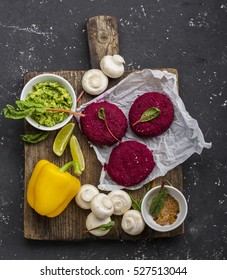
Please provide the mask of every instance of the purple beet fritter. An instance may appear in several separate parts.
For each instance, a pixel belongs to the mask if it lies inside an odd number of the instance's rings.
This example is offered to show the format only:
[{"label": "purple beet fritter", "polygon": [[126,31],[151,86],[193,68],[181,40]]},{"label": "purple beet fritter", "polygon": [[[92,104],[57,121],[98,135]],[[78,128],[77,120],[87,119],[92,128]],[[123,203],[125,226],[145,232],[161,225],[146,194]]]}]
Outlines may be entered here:
[{"label": "purple beet fritter", "polygon": [[127,187],[134,185],[146,179],[153,169],[155,164],[152,153],[147,147],[147,146],[143,144],[136,141],[126,141],[121,143],[113,149],[110,155],[109,162],[105,165],[105,169],[108,173],[111,178],[118,184]]},{"label": "purple beet fritter", "polygon": [[[149,136],[154,137],[159,135],[165,132],[170,126],[173,120],[174,116],[174,110],[173,105],[170,99],[166,95],[156,92],[149,92],[145,93],[137,98],[132,105],[129,112],[129,121],[131,129],[137,134],[141,136]],[[156,118],[146,122],[141,122],[137,124],[133,125],[136,121],[138,121],[144,112],[148,109],[154,107],[155,107],[161,110],[159,114]]]},{"label": "purple beet fritter", "polygon": [[107,129],[104,121],[98,117],[98,113],[100,108],[104,108],[106,117],[107,123],[111,131],[117,139],[121,140],[125,134],[127,129],[127,120],[123,112],[115,105],[106,101],[101,102],[95,102],[90,104],[84,109],[82,113],[86,115],[85,117],[81,117],[80,120],[81,128],[83,132],[89,141],[95,144],[100,146],[104,145],[111,146],[117,142],[111,135]]}]

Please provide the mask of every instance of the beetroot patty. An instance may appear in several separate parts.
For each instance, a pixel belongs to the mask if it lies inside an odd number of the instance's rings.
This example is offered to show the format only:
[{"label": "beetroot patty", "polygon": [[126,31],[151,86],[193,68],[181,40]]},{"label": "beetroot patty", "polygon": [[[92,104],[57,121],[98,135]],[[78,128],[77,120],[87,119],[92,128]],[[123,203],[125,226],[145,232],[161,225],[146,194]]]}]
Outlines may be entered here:
[{"label": "beetroot patty", "polygon": [[80,120],[81,128],[83,132],[88,139],[88,140],[97,145],[105,145],[110,146],[117,142],[111,135],[107,129],[104,121],[98,117],[98,113],[100,108],[104,108],[106,117],[107,123],[111,131],[117,139],[121,140],[124,135],[125,135],[127,127],[127,120],[124,114],[117,106],[106,101],[101,102],[96,102],[92,103],[85,108],[82,113],[86,115],[85,117],[81,117]]},{"label": "beetroot patty", "polygon": [[108,173],[111,178],[118,184],[126,187],[134,185],[146,179],[153,169],[155,164],[152,153],[147,147],[147,146],[143,144],[136,141],[127,141],[123,142],[114,148],[110,154],[109,163],[105,165],[105,169]]},{"label": "beetroot patty", "polygon": [[[135,133],[141,136],[150,136],[152,137],[157,136],[165,132],[170,126],[173,120],[174,116],[174,110],[173,105],[170,99],[166,95],[156,92],[149,92],[145,93],[137,98],[132,105],[129,112],[129,120],[131,128]],[[160,111],[159,115],[155,118],[149,121],[145,122],[141,122],[137,124],[132,125],[141,118],[142,114],[148,109],[153,107],[157,107]]]}]

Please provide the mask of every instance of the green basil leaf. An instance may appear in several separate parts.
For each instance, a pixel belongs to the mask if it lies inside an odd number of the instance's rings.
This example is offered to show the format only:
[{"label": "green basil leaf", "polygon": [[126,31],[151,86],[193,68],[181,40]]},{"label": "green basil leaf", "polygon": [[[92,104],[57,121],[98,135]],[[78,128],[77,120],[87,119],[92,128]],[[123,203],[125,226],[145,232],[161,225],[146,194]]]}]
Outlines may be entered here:
[{"label": "green basil leaf", "polygon": [[22,140],[29,143],[37,143],[41,141],[42,141],[48,137],[49,133],[50,132],[40,132],[42,133],[35,134],[31,134],[21,135]]},{"label": "green basil leaf", "polygon": [[150,107],[152,108],[148,108],[141,116],[140,119],[133,124],[133,126],[139,123],[143,122],[147,122],[154,119],[160,114],[161,110],[159,108],[155,107]]},{"label": "green basil leaf", "polygon": [[20,100],[16,100],[15,102],[17,106],[20,110],[23,110],[31,108],[40,108],[45,109],[47,108],[43,105],[42,104],[30,101]]},{"label": "green basil leaf", "polygon": [[158,194],[153,198],[150,208],[150,213],[153,217],[157,217],[160,213],[164,206],[164,203],[168,195],[168,193],[163,189],[165,188],[161,188]]},{"label": "green basil leaf", "polygon": [[115,225],[115,222],[113,221],[108,222],[107,224],[103,224],[97,227],[91,229],[88,231],[96,230],[100,230],[104,231],[112,229]]},{"label": "green basil leaf", "polygon": [[105,113],[105,109],[104,108],[100,108],[98,112],[98,115],[99,119],[104,120],[104,122],[106,118]]},{"label": "green basil leaf", "polygon": [[155,107],[152,107],[148,109],[142,114],[141,118],[141,122],[146,122],[151,120],[157,117],[160,113],[160,109]]},{"label": "green basil leaf", "polygon": [[19,110],[8,104],[7,104],[5,108],[3,108],[3,113],[6,118],[17,119],[21,119],[31,115],[34,111],[34,110],[35,109],[31,108],[24,110]]},{"label": "green basil leaf", "polygon": [[3,108],[3,113],[6,118],[17,119],[21,119],[31,115],[35,112],[43,113],[46,112],[47,108],[44,105],[32,102],[21,100],[17,100],[15,101],[16,107],[10,106],[12,105],[7,104],[5,108]]}]

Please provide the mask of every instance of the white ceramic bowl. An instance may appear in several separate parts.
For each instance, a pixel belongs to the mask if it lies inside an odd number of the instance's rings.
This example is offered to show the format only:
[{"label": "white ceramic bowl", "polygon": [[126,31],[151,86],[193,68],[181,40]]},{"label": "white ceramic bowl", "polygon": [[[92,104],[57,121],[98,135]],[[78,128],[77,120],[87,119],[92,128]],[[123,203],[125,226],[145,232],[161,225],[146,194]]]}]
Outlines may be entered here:
[{"label": "white ceramic bowl", "polygon": [[[70,83],[65,79],[62,77],[58,75],[52,74],[47,74],[49,73],[45,74],[41,74],[36,76],[27,82],[22,91],[20,99],[25,100],[28,93],[32,90],[34,85],[41,82],[55,82],[59,83],[62,87],[66,88],[68,92],[71,96],[72,98],[73,104],[71,108],[72,112],[76,110],[77,101],[76,103],[76,95],[74,90]],[[34,120],[30,117],[26,117],[26,120],[34,127],[41,130],[46,131],[51,131],[59,129],[65,125],[72,119],[73,115],[71,114],[63,121],[51,127],[44,126],[39,124]]]},{"label": "white ceramic bowl", "polygon": [[173,224],[169,225],[162,226],[156,223],[152,216],[150,215],[149,210],[152,201],[154,197],[159,191],[161,187],[162,186],[158,186],[153,188],[149,191],[146,194],[143,199],[141,207],[141,212],[144,220],[147,225],[151,228],[156,231],[163,232],[171,231],[171,230],[175,229],[182,224],[186,217],[187,216],[188,208],[186,200],[183,194],[177,189],[171,186],[165,185],[165,190],[174,198],[178,201],[180,209],[176,220]]}]

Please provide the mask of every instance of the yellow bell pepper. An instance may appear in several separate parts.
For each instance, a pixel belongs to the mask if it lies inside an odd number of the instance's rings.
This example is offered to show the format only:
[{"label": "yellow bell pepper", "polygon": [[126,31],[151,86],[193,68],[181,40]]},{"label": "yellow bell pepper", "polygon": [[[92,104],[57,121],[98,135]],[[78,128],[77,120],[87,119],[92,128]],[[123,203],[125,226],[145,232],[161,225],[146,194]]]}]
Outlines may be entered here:
[{"label": "yellow bell pepper", "polygon": [[75,165],[73,161],[68,163],[61,168],[58,167],[54,164],[46,160],[40,160],[36,165],[34,169],[28,184],[27,193],[27,197],[28,203],[35,211],[41,215],[49,217],[55,217],[62,213],[72,199],[75,197],[79,190],[81,185],[79,180],[66,171],[70,166]]}]

